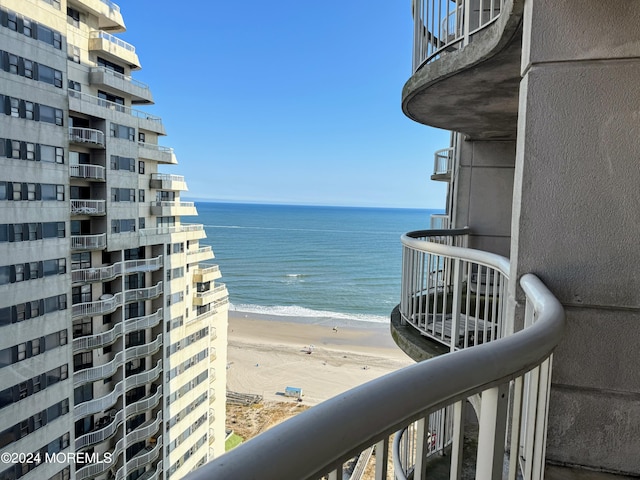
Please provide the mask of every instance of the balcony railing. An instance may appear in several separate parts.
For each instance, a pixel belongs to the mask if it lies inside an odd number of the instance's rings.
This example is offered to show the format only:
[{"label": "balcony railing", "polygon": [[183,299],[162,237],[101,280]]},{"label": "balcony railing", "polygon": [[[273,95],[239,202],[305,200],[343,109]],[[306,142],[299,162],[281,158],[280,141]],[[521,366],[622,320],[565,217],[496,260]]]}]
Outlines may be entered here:
[{"label": "balcony railing", "polygon": [[[73,412],[75,418],[80,418],[88,415],[95,414],[113,406],[124,391],[125,387],[125,381],[123,380],[118,382],[112,391],[108,394],[102,397],[75,405]],[[129,383],[127,388],[131,388]]]},{"label": "balcony railing", "polygon": [[451,51],[459,49],[463,46],[468,44],[472,36],[495,21],[500,16],[504,0],[414,0],[413,5],[414,33],[413,64],[413,72],[417,71],[423,64],[430,62]]},{"label": "balcony railing", "polygon": [[96,31],[98,30],[90,32],[90,38],[98,38],[106,40],[111,43],[115,45],[132,53],[136,51],[134,46],[126,42],[121,39],[103,31]]},{"label": "balcony railing", "polygon": [[433,175],[441,176],[450,175],[451,173],[454,160],[454,148],[447,148],[436,151],[434,155],[434,166]]},{"label": "balcony railing", "polygon": [[149,90],[149,85],[145,83],[139,81],[135,79],[128,75],[125,75],[108,68],[102,67],[91,67],[90,72],[93,73],[101,73],[130,84],[144,90]]},{"label": "balcony railing", "polygon": [[445,214],[431,214],[430,219],[430,230],[445,230],[450,228],[450,222],[449,215]]},{"label": "balcony railing", "polygon": [[112,376],[123,363],[124,353],[121,351],[114,356],[114,358],[105,364],[79,371],[74,373],[73,378],[74,388],[82,384],[105,378]]},{"label": "balcony railing", "polygon": [[110,330],[98,334],[81,337],[73,340],[73,351],[76,352],[81,350],[85,350],[102,347],[112,343],[124,334],[143,329],[152,327],[158,324],[162,318],[162,308],[156,312],[146,316],[130,319],[118,323]]},{"label": "balcony railing", "polygon": [[122,303],[122,293],[120,292],[113,295],[105,294],[105,298],[95,301],[76,304],[72,305],[72,317],[75,318],[89,317],[99,315],[103,315],[113,311]]},{"label": "balcony railing", "polygon": [[138,232],[142,235],[159,235],[180,233],[193,232],[197,232],[204,231],[204,228],[202,224],[183,224],[171,226],[142,229]]},{"label": "balcony railing", "polygon": [[156,367],[150,370],[146,371],[127,377],[126,381],[127,389],[131,389],[138,386],[148,383],[156,379],[162,372],[162,360],[158,360]]},{"label": "balcony railing", "polygon": [[[402,458],[394,457],[394,470],[398,479],[422,480],[429,477],[425,460],[429,439],[425,427],[430,414],[451,404],[454,411],[451,450],[447,457],[451,463],[451,478],[460,478],[460,468],[465,452],[463,448],[464,424],[463,406],[467,398],[480,394],[481,400],[477,448],[476,479],[502,478],[503,466],[507,465],[509,479],[517,478],[521,471],[524,478],[537,480],[543,478],[552,351],[560,341],[564,330],[564,313],[560,304],[536,276],[523,275],[520,283],[526,297],[525,329],[506,338],[443,355],[418,363],[355,388],[320,404],[270,429],[186,476],[184,480],[234,480],[240,478],[251,478],[287,480],[318,479],[326,475],[331,479],[343,479],[343,465],[371,447],[375,448],[375,480],[390,478],[387,471],[389,436],[418,420],[422,440],[416,444],[413,464],[403,463]],[[505,463],[505,439],[508,439],[508,456]],[[463,253],[450,246],[450,253]]]},{"label": "balcony railing", "polygon": [[150,445],[141,451],[116,472],[115,480],[121,480],[125,478],[125,471],[134,471],[146,464],[155,460],[159,454],[162,447],[162,436],[158,436],[155,446]]},{"label": "balcony railing", "polygon": [[142,111],[114,102],[98,97],[74,90],[69,90],[68,93],[70,98],[77,98],[83,102],[130,115],[137,118],[156,122],[160,124],[162,123],[162,118],[154,116]]},{"label": "balcony railing", "polygon": [[149,343],[141,345],[134,346],[126,349],[125,354],[124,361],[126,362],[141,357],[150,355],[154,353],[160,349],[162,345],[162,334],[159,334],[155,340]]},{"label": "balcony railing", "polygon": [[106,204],[105,200],[89,200],[71,199],[71,215],[106,215]]},{"label": "balcony railing", "polygon": [[91,179],[105,181],[105,169],[103,166],[88,164],[70,164],[70,176],[78,178]]},{"label": "balcony railing", "polygon": [[119,410],[115,415],[115,416],[107,425],[76,438],[75,445],[76,451],[84,447],[101,442],[110,437],[115,433],[120,425],[121,425],[124,418],[124,410]]},{"label": "balcony railing", "polygon": [[105,148],[105,136],[103,132],[99,130],[87,128],[73,127],[69,127],[69,139],[71,142],[95,145]]},{"label": "balcony railing", "polygon": [[145,300],[157,297],[163,292],[163,284],[164,283],[160,282],[154,286],[143,288],[133,289],[125,291],[125,302],[129,302]]},{"label": "balcony railing", "polygon": [[507,287],[509,279],[509,262],[506,258],[485,252],[452,246],[464,242],[468,230],[427,230],[410,233],[402,237],[403,253],[400,313],[403,323],[410,324],[422,334],[445,345],[453,350],[491,341],[500,338],[513,329],[513,325],[509,325],[505,317]]},{"label": "balcony railing", "polygon": [[126,406],[125,411],[125,415],[128,417],[147,410],[156,406],[159,402],[162,396],[162,388],[163,387],[159,386],[156,391],[156,392],[136,402]]},{"label": "balcony railing", "polygon": [[163,266],[163,258],[161,254],[160,256],[154,258],[148,259],[130,260],[103,267],[89,268],[72,271],[72,282],[97,282],[115,278],[115,277],[124,273],[147,272],[155,271]]}]

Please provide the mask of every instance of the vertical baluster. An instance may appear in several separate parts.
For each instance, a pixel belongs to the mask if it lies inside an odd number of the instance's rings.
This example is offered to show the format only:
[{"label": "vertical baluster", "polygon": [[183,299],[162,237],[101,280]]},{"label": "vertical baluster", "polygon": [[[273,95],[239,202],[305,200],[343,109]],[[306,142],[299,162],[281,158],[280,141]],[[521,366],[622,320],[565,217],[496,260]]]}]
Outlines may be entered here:
[{"label": "vertical baluster", "polygon": [[467,263],[466,284],[465,310],[465,317],[464,332],[463,336],[464,340],[464,347],[466,348],[468,345],[468,337],[466,333],[468,328],[468,321],[470,316],[471,306],[471,293],[472,271],[473,266],[471,262]]},{"label": "vertical baluster", "polygon": [[509,447],[510,451],[509,462],[508,480],[516,480],[518,476],[521,441],[522,412],[523,402],[523,377],[521,376],[515,379],[514,383],[512,403],[511,439]]},{"label": "vertical baluster", "polygon": [[484,298],[483,333],[483,342],[487,342],[493,340],[492,335],[493,328],[491,328],[493,325],[492,318],[490,318],[489,309],[490,300],[492,296],[494,287],[492,282],[493,278],[492,275],[494,271],[492,268],[486,267],[485,284]]},{"label": "vertical baluster", "polygon": [[482,391],[482,399],[478,438],[478,446],[476,472],[476,480],[501,480],[504,457],[504,452],[508,398],[508,383]]},{"label": "vertical baluster", "polygon": [[540,480],[544,478],[544,471],[546,447],[546,439],[551,376],[552,358],[550,357],[539,366],[540,376],[538,386],[538,403],[536,415],[534,442],[534,449],[532,461],[532,478],[535,480]]},{"label": "vertical baluster", "polygon": [[[451,331],[450,338],[451,336],[451,352],[456,349],[458,342],[458,329],[461,307],[462,282],[461,261],[459,258],[454,258],[454,272],[453,293],[452,308]],[[444,323],[443,325],[443,338],[444,336]]]},{"label": "vertical baluster", "polygon": [[413,480],[424,480],[426,477],[426,454],[428,450],[427,439],[428,416],[422,418],[417,421],[416,430],[415,462],[415,466]]},{"label": "vertical baluster", "polygon": [[389,447],[389,437],[386,437],[375,445],[375,480],[387,480],[387,470]]},{"label": "vertical baluster", "polygon": [[451,461],[450,480],[460,480],[462,472],[463,449],[464,443],[464,421],[466,405],[466,400],[456,402],[453,406],[453,416],[452,439]]}]

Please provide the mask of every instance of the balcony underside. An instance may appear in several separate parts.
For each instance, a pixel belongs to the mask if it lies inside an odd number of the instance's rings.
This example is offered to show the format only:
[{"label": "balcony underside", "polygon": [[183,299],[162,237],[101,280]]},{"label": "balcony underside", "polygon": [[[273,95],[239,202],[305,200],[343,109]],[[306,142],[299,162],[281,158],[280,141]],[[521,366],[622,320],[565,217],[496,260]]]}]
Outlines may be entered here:
[{"label": "balcony underside", "polygon": [[420,334],[412,325],[402,325],[401,318],[398,307],[395,307],[391,314],[390,330],[393,339],[400,349],[416,362],[426,360],[450,352],[449,348]]},{"label": "balcony underside", "polygon": [[473,36],[471,43],[459,49],[444,53],[438,58],[420,67],[404,86],[402,96],[402,107],[404,114],[416,122],[439,128],[461,132],[475,139],[512,139],[516,136],[521,54],[522,24],[521,2],[514,0],[512,8],[501,15],[498,20]]}]

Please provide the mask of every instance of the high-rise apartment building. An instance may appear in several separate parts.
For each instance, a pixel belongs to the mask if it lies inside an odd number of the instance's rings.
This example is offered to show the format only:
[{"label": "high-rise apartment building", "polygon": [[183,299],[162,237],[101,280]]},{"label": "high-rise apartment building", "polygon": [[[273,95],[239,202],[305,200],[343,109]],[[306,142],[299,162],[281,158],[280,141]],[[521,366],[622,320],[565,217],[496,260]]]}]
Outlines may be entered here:
[{"label": "high-rise apartment building", "polygon": [[177,164],[173,150],[157,143],[166,133],[161,119],[138,110],[138,105],[154,103],[149,87],[130,76],[141,66],[134,47],[113,35],[126,30],[119,6],[108,0],[0,0],[0,253],[0,453],[25,455],[2,456],[0,479],[177,479],[224,451],[224,430],[227,292],[214,263],[211,247],[199,245],[205,234],[202,225],[181,223],[181,216],[197,214],[193,203],[179,200],[186,187],[184,177],[159,172],[159,166]]}]

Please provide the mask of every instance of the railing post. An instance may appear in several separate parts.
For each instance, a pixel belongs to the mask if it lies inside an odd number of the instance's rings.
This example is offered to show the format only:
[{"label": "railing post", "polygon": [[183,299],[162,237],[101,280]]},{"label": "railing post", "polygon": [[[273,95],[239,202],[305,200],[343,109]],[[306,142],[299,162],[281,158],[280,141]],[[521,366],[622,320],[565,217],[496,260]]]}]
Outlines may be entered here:
[{"label": "railing post", "polygon": [[501,480],[503,467],[508,400],[509,384],[507,383],[482,392],[481,412],[479,425],[476,473],[476,480]]},{"label": "railing post", "polygon": [[389,437],[386,437],[375,445],[375,480],[387,480],[387,467],[389,447]]},{"label": "railing post", "polygon": [[428,433],[428,415],[420,419],[416,423],[416,443],[415,464],[413,480],[424,480],[426,477],[426,462],[427,458],[426,455],[428,447],[428,441],[427,437]]},{"label": "railing post", "polygon": [[451,351],[455,350],[458,344],[459,328],[459,323],[461,312],[462,288],[462,282],[461,261],[458,257],[454,259],[453,278],[453,290],[452,311],[451,334],[450,332],[451,340]]},{"label": "railing post", "polygon": [[470,31],[471,9],[471,0],[464,0],[463,15],[464,20],[463,29],[463,46],[469,45],[470,35]]},{"label": "railing post", "polygon": [[460,480],[462,472],[463,449],[464,441],[464,421],[466,405],[466,400],[456,402],[453,406],[453,423],[452,440],[451,461],[450,480]]}]

